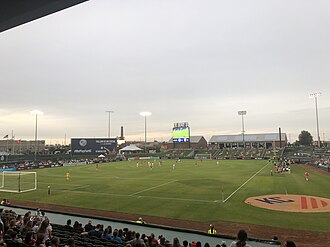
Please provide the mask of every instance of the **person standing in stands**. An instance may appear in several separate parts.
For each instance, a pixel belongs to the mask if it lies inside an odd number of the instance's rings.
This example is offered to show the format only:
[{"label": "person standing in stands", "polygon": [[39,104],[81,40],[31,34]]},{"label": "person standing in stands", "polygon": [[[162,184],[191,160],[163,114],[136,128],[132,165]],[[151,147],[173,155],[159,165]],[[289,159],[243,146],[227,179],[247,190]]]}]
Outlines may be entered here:
[{"label": "person standing in stands", "polygon": [[208,230],[208,234],[215,235],[217,233],[215,229],[213,224],[210,224],[210,229]]}]

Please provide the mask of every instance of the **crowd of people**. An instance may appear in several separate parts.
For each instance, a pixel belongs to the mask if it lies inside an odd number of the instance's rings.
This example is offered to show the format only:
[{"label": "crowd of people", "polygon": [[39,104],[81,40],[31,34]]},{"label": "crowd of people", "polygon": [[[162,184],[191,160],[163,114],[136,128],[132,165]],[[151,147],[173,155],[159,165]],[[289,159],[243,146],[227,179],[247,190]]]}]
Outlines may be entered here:
[{"label": "crowd of people", "polygon": [[[0,230],[0,246],[15,247],[33,246],[38,247],[65,247],[86,246],[78,239],[85,238],[90,238],[97,239],[111,243],[113,247],[203,247],[210,247],[210,243],[204,243],[204,245],[199,241],[193,241],[189,243],[186,239],[181,243],[179,238],[175,238],[171,241],[167,239],[162,235],[157,237],[153,234],[148,235],[133,231],[127,228],[119,229],[114,229],[110,226],[105,226],[101,224],[94,225],[90,219],[85,226],[77,221],[73,222],[69,219],[63,227],[56,224],[52,224],[48,218],[42,210],[38,209],[33,214],[30,210],[23,215],[17,215],[14,211],[1,209]],[[237,235],[237,239],[228,243],[224,240],[220,241],[215,247],[251,247],[247,242],[248,239],[246,231],[240,230]],[[62,239],[62,232],[55,229],[62,229],[72,237]],[[296,247],[293,241],[286,241],[286,247]],[[213,225],[210,226],[209,234],[217,234]],[[141,217],[135,223],[143,224],[145,223]]]}]

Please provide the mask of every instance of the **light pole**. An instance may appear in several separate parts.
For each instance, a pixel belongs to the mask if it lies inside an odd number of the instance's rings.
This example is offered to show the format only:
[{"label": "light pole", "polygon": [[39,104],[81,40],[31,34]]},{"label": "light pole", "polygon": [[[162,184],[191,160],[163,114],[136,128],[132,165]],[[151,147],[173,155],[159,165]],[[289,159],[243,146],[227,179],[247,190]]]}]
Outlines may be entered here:
[{"label": "light pole", "polygon": [[111,113],[113,113],[115,112],[110,110],[105,112],[109,113],[108,114],[108,138],[112,137],[111,136],[111,130],[110,126],[111,122]]},{"label": "light pole", "polygon": [[316,119],[317,131],[318,147],[322,146],[320,144],[319,126],[318,113],[318,101],[317,103],[318,96],[321,96],[321,92],[316,92],[318,93],[312,93],[310,94],[310,98],[314,98],[315,102]]},{"label": "light pole", "polygon": [[144,150],[146,154],[147,135],[147,126],[146,121],[147,117],[151,115],[151,112],[140,112],[140,115],[143,116],[145,121],[144,120],[145,124],[144,122],[145,132],[145,142],[144,149],[146,150]]},{"label": "light pole", "polygon": [[241,110],[243,111],[238,111],[238,115],[242,116],[242,134],[243,146],[245,150],[245,143],[244,132],[245,134],[244,125],[244,115],[248,114],[247,113],[247,111],[245,111]]},{"label": "light pole", "polygon": [[31,114],[35,115],[35,145],[34,150],[35,148],[34,152],[35,150],[34,155],[34,160],[36,161],[37,154],[38,150],[37,135],[38,129],[38,115],[42,115],[44,113],[38,110],[34,110],[30,112]]}]

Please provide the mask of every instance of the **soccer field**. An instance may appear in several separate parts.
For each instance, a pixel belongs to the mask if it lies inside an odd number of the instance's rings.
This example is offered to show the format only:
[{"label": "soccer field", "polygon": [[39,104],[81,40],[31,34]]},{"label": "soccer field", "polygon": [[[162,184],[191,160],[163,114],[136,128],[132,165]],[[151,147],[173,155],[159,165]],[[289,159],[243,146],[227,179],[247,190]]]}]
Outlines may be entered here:
[{"label": "soccer field", "polygon": [[[219,160],[219,166],[215,160],[182,160],[173,167],[175,160],[163,160],[161,166],[157,160],[153,169],[149,168],[146,160],[143,164],[140,160],[137,168],[137,161],[131,161],[100,164],[98,171],[95,164],[35,170],[38,176],[38,190],[19,194],[1,192],[3,197],[16,200],[40,202],[78,207],[89,208],[162,217],[185,220],[190,220],[206,222],[225,221],[248,223],[286,228],[330,232],[330,213],[298,213],[274,211],[255,207],[244,203],[245,199],[252,196],[276,194],[293,194],[310,195],[330,198],[329,187],[330,177],[316,172],[310,172],[310,181],[306,182],[304,178],[304,169],[298,166],[292,166],[292,174],[275,174],[270,177],[270,171],[273,167],[264,160]],[[47,185],[51,186],[51,196],[47,195]],[[70,171],[70,179],[66,180],[66,171]]]}]

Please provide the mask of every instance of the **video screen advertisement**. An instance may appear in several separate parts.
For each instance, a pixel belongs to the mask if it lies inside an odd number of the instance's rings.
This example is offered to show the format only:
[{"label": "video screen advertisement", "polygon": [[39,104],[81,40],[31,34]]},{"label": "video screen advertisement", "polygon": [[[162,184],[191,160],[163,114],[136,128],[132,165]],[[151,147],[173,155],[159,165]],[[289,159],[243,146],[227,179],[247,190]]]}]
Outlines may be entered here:
[{"label": "video screen advertisement", "polygon": [[94,155],[107,154],[115,150],[116,150],[117,144],[117,139],[115,138],[72,138],[71,141],[71,154],[74,155]]},{"label": "video screen advertisement", "polygon": [[190,140],[190,128],[188,127],[174,127],[172,130],[173,143],[174,142],[180,142],[178,143],[185,142],[189,142]]}]

